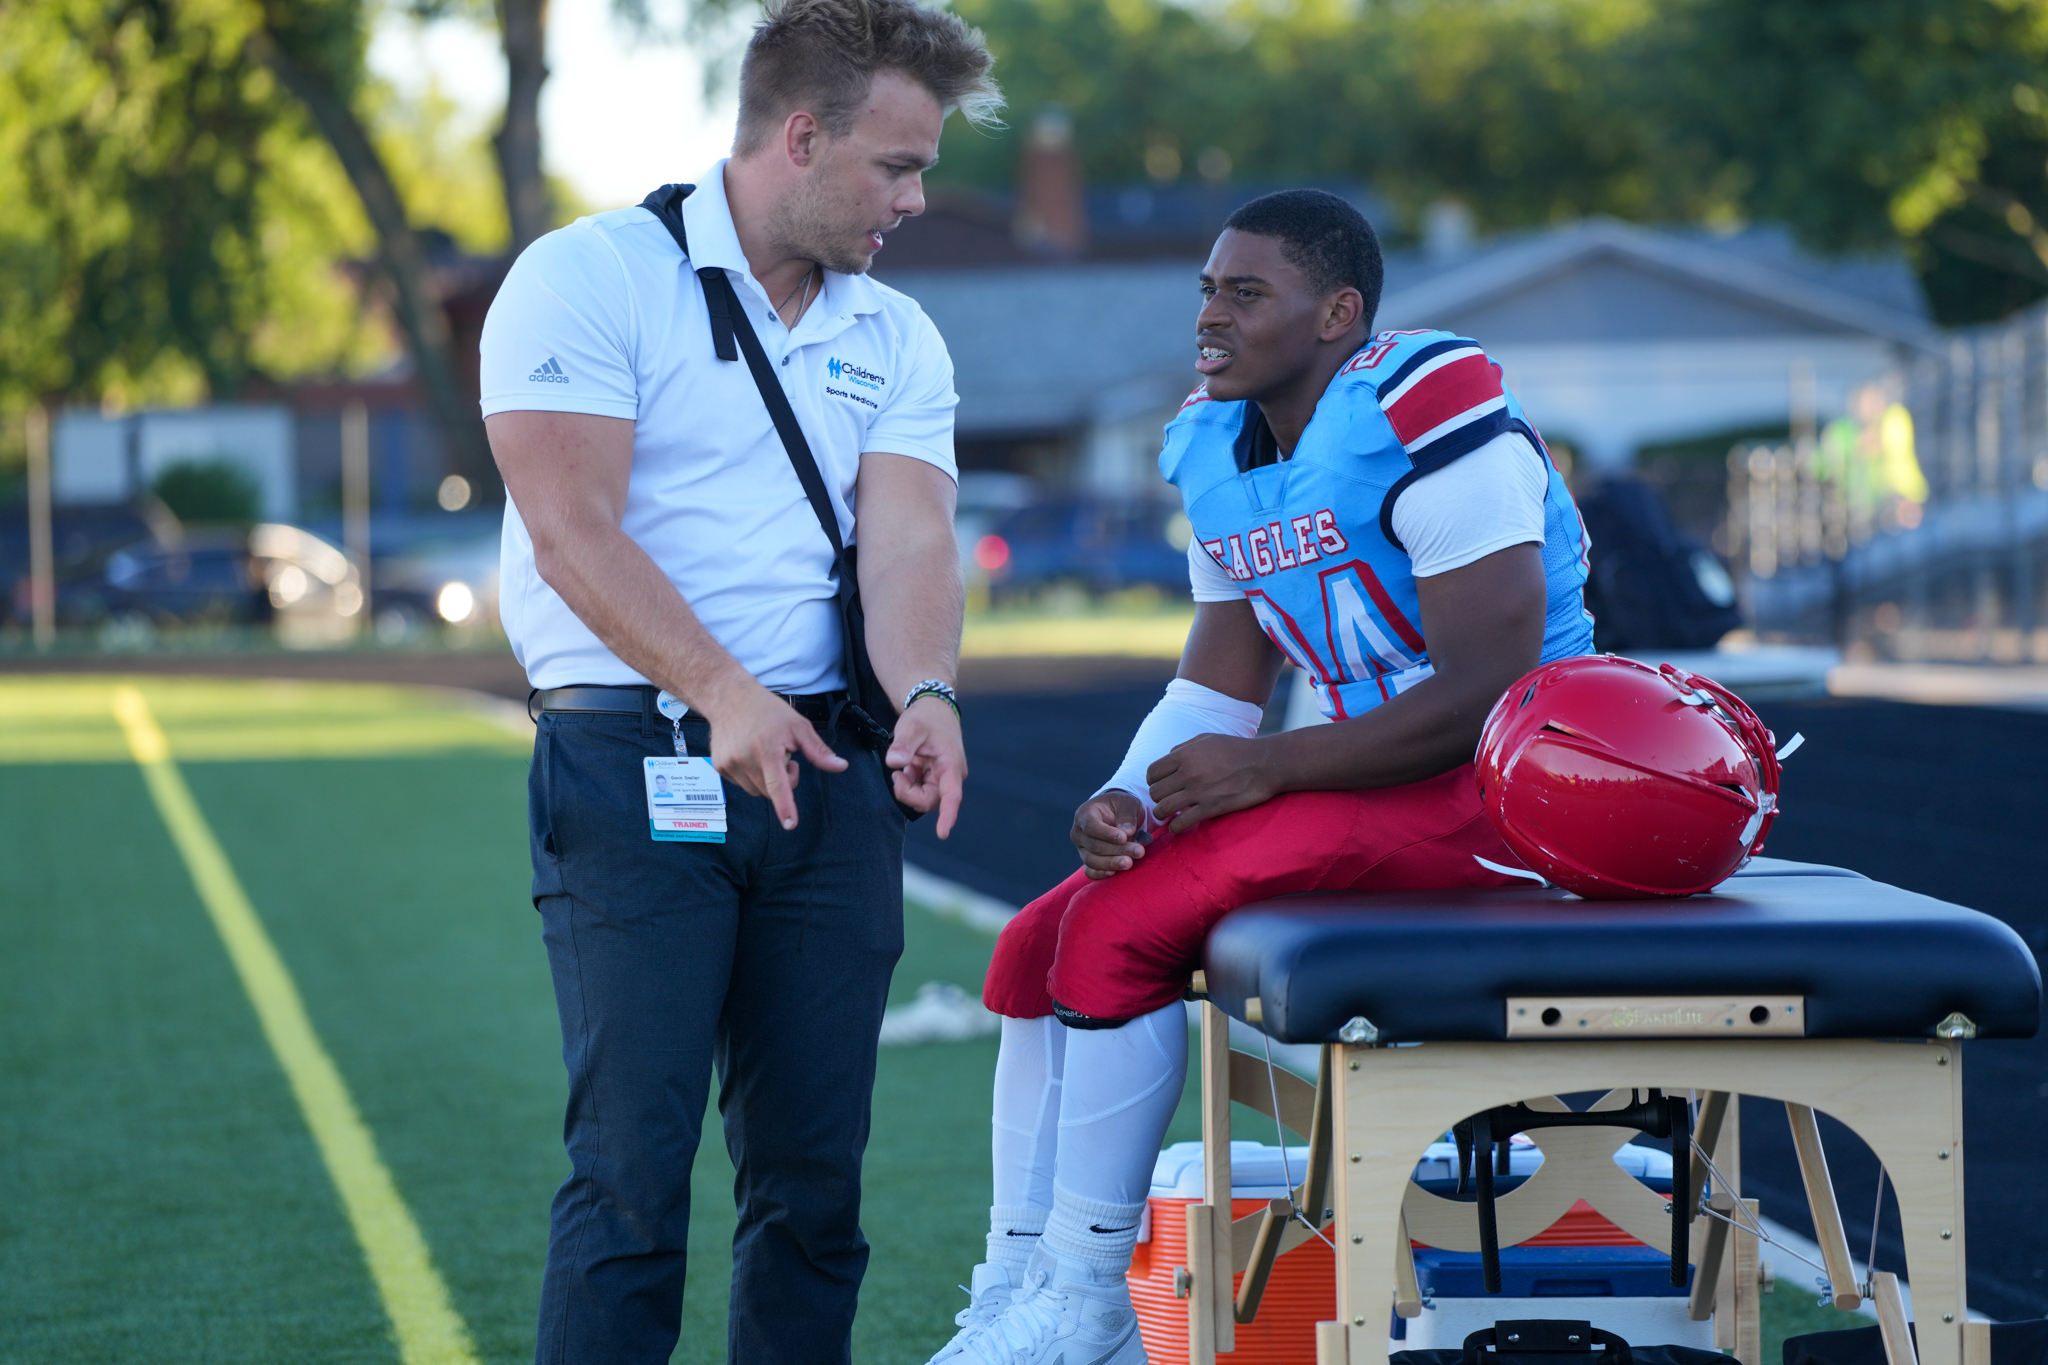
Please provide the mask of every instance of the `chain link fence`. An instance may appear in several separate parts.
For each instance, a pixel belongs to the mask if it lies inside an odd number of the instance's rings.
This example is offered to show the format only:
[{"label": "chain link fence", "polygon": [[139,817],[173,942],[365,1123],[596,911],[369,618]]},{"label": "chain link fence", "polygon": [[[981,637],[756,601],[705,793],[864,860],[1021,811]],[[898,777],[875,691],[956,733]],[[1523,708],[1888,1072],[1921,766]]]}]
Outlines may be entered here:
[{"label": "chain link fence", "polygon": [[1822,424],[1808,399],[1812,379],[1793,373],[1793,438],[1785,443],[1738,443],[1727,455],[1727,513],[1715,534],[1715,547],[1737,571],[1758,632],[1790,638],[1827,638],[1879,657],[2048,662],[2048,632],[2037,627],[2037,595],[2048,561],[2048,304],[2001,324],[1955,333],[1942,350],[1924,354],[1852,394],[1845,411]]}]

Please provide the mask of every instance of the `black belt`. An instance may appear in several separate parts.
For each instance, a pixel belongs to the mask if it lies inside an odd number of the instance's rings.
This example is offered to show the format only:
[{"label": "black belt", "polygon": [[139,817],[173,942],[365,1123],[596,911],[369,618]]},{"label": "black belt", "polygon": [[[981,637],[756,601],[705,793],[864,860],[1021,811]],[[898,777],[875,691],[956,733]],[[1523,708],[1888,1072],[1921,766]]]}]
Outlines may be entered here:
[{"label": "black belt", "polygon": [[[577,685],[537,691],[539,710],[561,712],[594,712],[639,715],[654,713],[653,700],[659,690],[651,686]],[[814,694],[776,694],[820,728],[830,723],[832,707],[846,697],[844,690]],[[705,719],[693,712],[692,719]]]}]

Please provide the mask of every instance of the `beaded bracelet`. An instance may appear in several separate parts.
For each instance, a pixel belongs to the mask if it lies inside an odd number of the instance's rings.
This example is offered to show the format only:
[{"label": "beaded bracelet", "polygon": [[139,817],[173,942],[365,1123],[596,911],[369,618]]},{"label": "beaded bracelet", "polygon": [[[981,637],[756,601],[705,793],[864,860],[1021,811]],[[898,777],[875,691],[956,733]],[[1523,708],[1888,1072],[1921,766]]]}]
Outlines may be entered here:
[{"label": "beaded bracelet", "polygon": [[901,710],[907,711],[912,704],[922,697],[928,695],[937,696],[953,709],[957,717],[960,713],[960,709],[954,688],[941,679],[928,679],[915,684],[907,693]]}]

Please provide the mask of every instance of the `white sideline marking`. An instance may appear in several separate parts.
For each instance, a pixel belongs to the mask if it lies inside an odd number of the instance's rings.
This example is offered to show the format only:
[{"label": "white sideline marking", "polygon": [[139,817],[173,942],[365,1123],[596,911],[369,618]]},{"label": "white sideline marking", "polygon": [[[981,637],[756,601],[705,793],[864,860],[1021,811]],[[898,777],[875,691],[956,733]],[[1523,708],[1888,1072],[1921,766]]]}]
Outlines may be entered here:
[{"label": "white sideline marking", "polygon": [[912,1002],[886,1009],[878,1038],[880,1046],[897,1046],[939,1041],[961,1041],[998,1033],[1001,1019],[955,983],[925,982]]},{"label": "white sideline marking", "polygon": [[1017,907],[905,862],[903,873],[903,893],[907,901],[914,901],[939,917],[956,920],[978,930],[992,934],[998,933],[1018,911]]}]

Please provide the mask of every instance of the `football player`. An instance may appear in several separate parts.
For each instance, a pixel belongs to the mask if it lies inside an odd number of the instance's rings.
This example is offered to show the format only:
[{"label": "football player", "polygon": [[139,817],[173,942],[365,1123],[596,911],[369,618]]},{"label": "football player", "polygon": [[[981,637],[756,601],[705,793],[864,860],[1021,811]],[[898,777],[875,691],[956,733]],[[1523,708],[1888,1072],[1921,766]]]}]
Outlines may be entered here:
[{"label": "football player", "polygon": [[[1188,1032],[1182,999],[1211,927],[1239,905],[1297,891],[1507,885],[1517,863],[1482,810],[1471,763],[1484,718],[1500,693],[1539,662],[1590,653],[1584,528],[1562,478],[1492,362],[1474,341],[1437,331],[1373,333],[1383,269],[1374,230],[1349,203],[1321,191],[1286,191],[1255,200],[1231,215],[1202,272],[1194,346],[1203,381],[1167,428],[1160,468],[1179,490],[1196,535],[1188,553],[1196,614],[1176,678],[1135,735],[1121,769],[1073,817],[1082,869],[1023,909],[1001,934],[984,990],[987,1007],[1004,1017],[994,1096],[994,1196],[987,1247],[954,1339],[933,1359],[971,1365],[1043,1365],[1054,1360],[1133,1365],[1146,1360],[1125,1281],[1161,1139],[1183,1089]],[[1259,736],[1260,718],[1285,661],[1305,671],[1329,725]]]}]

